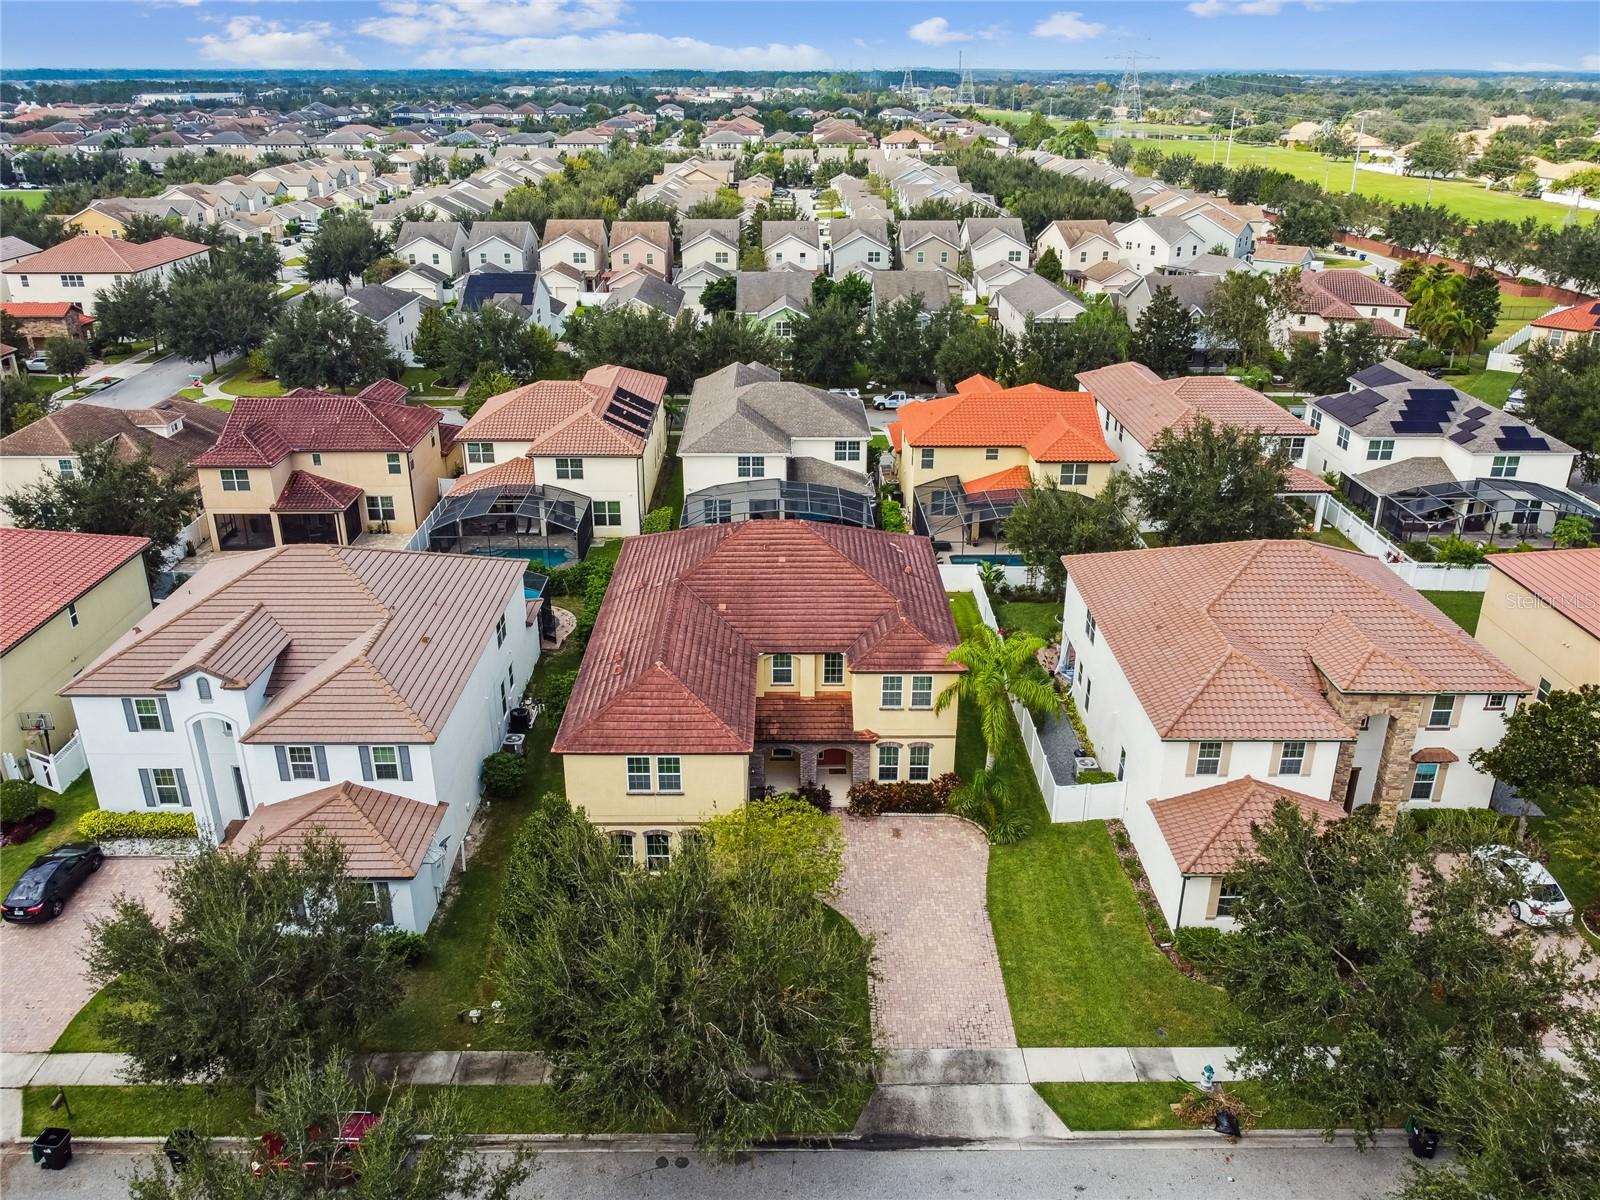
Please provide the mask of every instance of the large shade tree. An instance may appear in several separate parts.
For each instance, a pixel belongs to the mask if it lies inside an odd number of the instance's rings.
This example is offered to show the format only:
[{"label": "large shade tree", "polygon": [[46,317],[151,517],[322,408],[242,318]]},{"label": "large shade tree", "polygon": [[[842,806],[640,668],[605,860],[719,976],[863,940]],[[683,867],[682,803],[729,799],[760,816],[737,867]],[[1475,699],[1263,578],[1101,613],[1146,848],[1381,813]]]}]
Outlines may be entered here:
[{"label": "large shade tree", "polygon": [[1159,530],[1166,545],[1186,545],[1251,539],[1292,537],[1301,519],[1283,500],[1290,453],[1286,443],[1266,450],[1259,432],[1228,425],[1217,425],[1202,415],[1180,430],[1162,429],[1149,449],[1149,467],[1134,478],[1135,497],[1145,518]]}]

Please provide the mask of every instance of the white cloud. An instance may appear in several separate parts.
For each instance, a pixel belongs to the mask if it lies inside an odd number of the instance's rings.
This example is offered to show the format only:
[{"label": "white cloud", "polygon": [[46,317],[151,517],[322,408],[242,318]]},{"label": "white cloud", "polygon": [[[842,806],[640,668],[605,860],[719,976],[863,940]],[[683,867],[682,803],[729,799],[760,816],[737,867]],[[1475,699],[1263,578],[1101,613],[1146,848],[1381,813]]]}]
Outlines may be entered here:
[{"label": "white cloud", "polygon": [[1587,71],[1600,71],[1600,54],[1584,55],[1580,61],[1580,69]]},{"label": "white cloud", "polygon": [[1085,21],[1079,11],[1055,12],[1042,20],[1033,28],[1033,37],[1054,38],[1072,41],[1095,39],[1105,32],[1106,25]]},{"label": "white cloud", "polygon": [[1189,12],[1199,17],[1210,17],[1226,15],[1255,16],[1277,16],[1287,4],[1297,3],[1309,11],[1321,11],[1338,4],[1354,3],[1356,0],[1194,0],[1186,6]]},{"label": "white cloud", "polygon": [[587,36],[572,34],[556,37],[523,37],[490,43],[462,45],[431,52],[427,61],[456,66],[492,68],[546,67],[559,63],[598,69],[680,68],[769,70],[822,68],[832,64],[822,49],[805,43],[791,44],[774,43],[739,47],[714,44],[696,38],[614,30]]},{"label": "white cloud", "polygon": [[362,65],[344,47],[329,40],[334,34],[333,26],[325,22],[309,22],[290,29],[281,23],[250,16],[241,16],[226,20],[221,34],[208,34],[188,40],[199,48],[199,58],[209,62],[274,69],[289,68],[353,68]]},{"label": "white cloud", "polygon": [[1544,61],[1516,62],[1499,61],[1492,64],[1492,70],[1515,73],[1543,73],[1600,70],[1600,55],[1588,55],[1581,59],[1578,66]]},{"label": "white cloud", "polygon": [[914,41],[929,45],[939,45],[972,40],[972,34],[952,28],[945,17],[930,17],[908,28],[907,35]]},{"label": "white cloud", "polygon": [[584,30],[609,28],[619,23],[623,12],[622,0],[435,0],[389,0],[381,6],[387,15],[367,20],[357,27],[361,34],[391,43],[412,46],[439,43],[481,43],[497,38],[516,38],[527,35],[548,36]]}]

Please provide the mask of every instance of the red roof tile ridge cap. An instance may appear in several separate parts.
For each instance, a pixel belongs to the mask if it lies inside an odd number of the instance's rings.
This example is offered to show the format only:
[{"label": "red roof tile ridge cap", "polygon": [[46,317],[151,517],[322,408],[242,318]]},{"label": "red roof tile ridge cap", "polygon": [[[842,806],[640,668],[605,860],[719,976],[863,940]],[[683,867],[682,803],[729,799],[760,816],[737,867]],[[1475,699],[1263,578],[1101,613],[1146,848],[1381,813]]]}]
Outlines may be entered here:
[{"label": "red roof tile ridge cap", "polygon": [[1203,676],[1180,708],[1164,725],[1159,731],[1164,737],[1177,727],[1184,717],[1206,691],[1215,677],[1229,661],[1235,658],[1243,659],[1223,634],[1221,639],[1228,648],[1220,654],[1216,662]]}]

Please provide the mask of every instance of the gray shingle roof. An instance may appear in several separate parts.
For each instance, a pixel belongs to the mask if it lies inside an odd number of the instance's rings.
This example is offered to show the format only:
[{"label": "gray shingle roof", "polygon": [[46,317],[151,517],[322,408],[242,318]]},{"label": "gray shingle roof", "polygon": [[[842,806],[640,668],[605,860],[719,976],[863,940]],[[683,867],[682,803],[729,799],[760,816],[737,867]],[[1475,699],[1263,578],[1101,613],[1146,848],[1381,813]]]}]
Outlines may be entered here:
[{"label": "gray shingle roof", "polygon": [[611,304],[638,302],[664,313],[670,317],[676,316],[684,301],[685,293],[679,288],[647,272],[642,272],[633,279],[611,291]]},{"label": "gray shingle roof", "polygon": [[384,284],[371,284],[350,291],[343,299],[347,306],[375,321],[381,322],[419,299],[415,293],[390,287]]},{"label": "gray shingle roof", "polygon": [[1084,307],[1072,293],[1031,272],[1001,289],[997,294],[1022,313],[1033,314],[1049,312],[1065,302],[1071,302],[1080,308]]},{"label": "gray shingle roof", "polygon": [[886,247],[890,245],[887,219],[870,218],[836,219],[830,223],[830,239],[832,246],[837,247],[843,244],[846,239],[857,234],[863,234],[877,241]]},{"label": "gray shingle roof", "polygon": [[948,273],[941,270],[897,270],[875,272],[871,275],[875,306],[879,310],[902,299],[913,296],[921,299],[925,310],[930,312],[942,310],[951,300],[951,287]]},{"label": "gray shingle roof", "polygon": [[538,248],[538,239],[534,226],[529,222],[505,221],[475,221],[468,237],[467,250],[494,237],[498,237],[525,250]]},{"label": "gray shingle roof", "polygon": [[762,248],[769,247],[786,236],[792,236],[816,248],[819,244],[817,223],[810,221],[765,221],[762,225]]},{"label": "gray shingle roof", "polygon": [[912,220],[900,222],[898,229],[902,253],[927,237],[938,237],[948,242],[953,246],[959,246],[959,226],[955,220]]},{"label": "gray shingle roof", "polygon": [[745,314],[759,314],[781,300],[798,310],[810,304],[814,273],[802,270],[754,272],[741,271],[736,273],[736,310]]},{"label": "gray shingle roof", "polygon": [[[736,363],[695,381],[678,453],[791,453],[791,438],[804,437],[866,439],[870,434],[862,403],[805,384],[783,381],[779,372],[761,363]],[[839,485],[834,478],[813,480]]]}]

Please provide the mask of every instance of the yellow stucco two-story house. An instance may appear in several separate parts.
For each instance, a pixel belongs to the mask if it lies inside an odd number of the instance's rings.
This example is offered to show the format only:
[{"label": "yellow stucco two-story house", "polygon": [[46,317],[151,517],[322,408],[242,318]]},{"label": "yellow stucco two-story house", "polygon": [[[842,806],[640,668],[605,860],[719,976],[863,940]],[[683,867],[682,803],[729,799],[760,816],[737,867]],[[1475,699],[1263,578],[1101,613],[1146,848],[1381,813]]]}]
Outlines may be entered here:
[{"label": "yellow stucco two-story house", "polygon": [[1105,486],[1117,457],[1107,444],[1098,422],[1093,395],[1086,392],[1065,392],[1034,383],[1005,389],[988,377],[974,375],[958,383],[955,395],[904,406],[887,431],[896,454],[899,478],[907,514],[917,531],[943,544],[939,548],[983,552],[1003,552],[1003,522],[1015,500],[1031,480],[1093,495]]},{"label": "yellow stucco two-story house", "polygon": [[[77,729],[71,702],[58,695],[59,690],[152,608],[142,552],[149,544],[146,538],[0,527],[0,746],[0,754],[15,761],[20,774],[27,769],[29,750],[46,757],[34,773],[52,770],[48,759],[62,750]],[[71,779],[37,778],[57,792]]]},{"label": "yellow stucco two-story house", "polygon": [[626,540],[553,748],[562,755],[568,796],[614,838],[618,853],[654,867],[668,860],[677,835],[705,818],[735,809],[753,794],[820,783],[840,805],[853,782],[927,782],[954,770],[957,705],[935,712],[936,699],[964,670],[947,659],[958,638],[931,548],[921,537],[803,521],[777,520],[693,528]]},{"label": "yellow stucco two-story house", "polygon": [[239,398],[214,446],[194,461],[213,546],[222,551],[255,550],[300,543],[351,545],[370,529],[396,534],[414,532],[439,500],[439,486],[451,448],[450,432],[433,407],[405,405],[403,386],[384,379],[351,397],[300,390],[279,397]]}]

